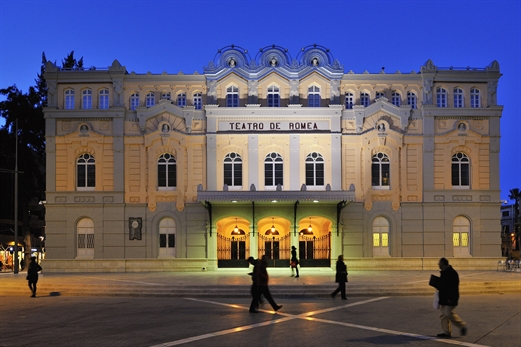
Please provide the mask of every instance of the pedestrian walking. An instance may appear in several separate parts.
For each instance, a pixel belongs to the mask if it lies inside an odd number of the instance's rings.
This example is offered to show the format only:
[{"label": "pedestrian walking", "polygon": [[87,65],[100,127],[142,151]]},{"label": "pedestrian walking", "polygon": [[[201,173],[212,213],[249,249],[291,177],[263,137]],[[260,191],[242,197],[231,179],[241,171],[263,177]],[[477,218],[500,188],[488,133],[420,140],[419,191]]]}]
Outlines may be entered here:
[{"label": "pedestrian walking", "polygon": [[42,268],[36,261],[36,256],[35,258],[34,256],[30,258],[30,262],[28,268],[27,276],[26,278],[28,281],[28,285],[32,292],[31,298],[32,297],[36,297],[37,284],[38,280],[38,272],[42,270]]},{"label": "pedestrian walking", "polygon": [[439,305],[441,325],[444,332],[436,335],[439,337],[444,338],[448,338],[452,337],[452,324],[453,324],[460,329],[460,334],[464,337],[467,333],[467,324],[453,311],[458,304],[459,298],[459,278],[458,274],[449,263],[446,258],[439,259],[440,277],[435,276],[431,276],[431,280],[429,284],[437,289],[439,293]]},{"label": "pedestrian walking", "polygon": [[[254,267],[252,272],[248,273],[249,276],[250,274],[252,281],[252,285],[250,291],[253,300],[254,297],[255,299],[257,288],[254,275],[255,267],[258,261],[256,260],[251,256],[247,260],[249,264],[250,264]],[[259,296],[259,300],[256,307],[258,308],[258,305],[263,303],[261,296]]]},{"label": "pedestrian walking", "polygon": [[[296,246],[292,246],[290,264],[292,274],[292,278],[293,276],[297,278],[299,277],[299,270],[298,268],[299,262],[297,258]],[[296,276],[294,276],[294,272],[296,271]]]},{"label": "pedestrian walking", "polygon": [[271,305],[274,311],[278,311],[283,306],[276,304],[271,295],[268,287],[269,277],[267,271],[267,261],[268,257],[263,254],[262,259],[258,259],[253,272],[254,280],[256,287],[255,296],[252,300],[250,306],[249,313],[257,313],[258,304],[261,294],[265,297]]},{"label": "pedestrian walking", "polygon": [[346,282],[348,282],[347,276],[348,274],[347,270],[347,266],[345,264],[343,259],[343,255],[339,255],[336,264],[336,269],[335,282],[338,283],[338,287],[335,291],[331,293],[331,298],[335,298],[337,293],[340,292],[341,294],[341,299],[343,300],[347,300],[346,293]]}]

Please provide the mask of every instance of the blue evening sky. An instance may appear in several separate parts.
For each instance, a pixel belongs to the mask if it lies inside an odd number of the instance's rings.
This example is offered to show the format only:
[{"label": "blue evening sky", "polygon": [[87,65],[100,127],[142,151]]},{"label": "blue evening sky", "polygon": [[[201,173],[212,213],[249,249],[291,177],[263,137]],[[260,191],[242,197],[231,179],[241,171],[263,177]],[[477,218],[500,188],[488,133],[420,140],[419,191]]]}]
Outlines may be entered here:
[{"label": "blue evening sky", "polygon": [[296,57],[300,48],[315,43],[328,47],[346,71],[378,73],[383,66],[387,73],[418,71],[429,58],[439,67],[484,67],[497,59],[503,77],[499,80],[498,103],[503,106],[501,149],[501,199],[508,200],[509,189],[521,186],[520,122],[521,58],[521,0],[480,1],[476,0],[398,1],[387,0],[345,1],[316,0],[310,1],[262,1],[234,0],[228,1],[208,0],[178,1],[44,0],[0,0],[0,89],[15,84],[26,93],[40,69],[42,51],[48,59],[59,63],[73,49],[77,58],[83,57],[85,66],[109,67],[115,58],[131,72],[200,73],[220,48],[232,44],[248,49],[252,57],[263,47],[274,44],[288,48],[292,57]]}]

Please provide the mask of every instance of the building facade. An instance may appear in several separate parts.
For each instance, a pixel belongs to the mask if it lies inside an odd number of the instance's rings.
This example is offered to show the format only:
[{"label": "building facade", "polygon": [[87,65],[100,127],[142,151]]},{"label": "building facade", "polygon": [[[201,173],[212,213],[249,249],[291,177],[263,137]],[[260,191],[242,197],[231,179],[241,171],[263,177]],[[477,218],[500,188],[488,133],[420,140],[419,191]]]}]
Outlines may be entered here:
[{"label": "building facade", "polygon": [[272,266],[289,266],[291,245],[297,247],[302,266],[330,267],[341,253],[353,269],[418,269],[435,267],[440,256],[452,258],[466,268],[494,268],[501,253],[499,183],[499,150],[501,106],[497,105],[497,84],[501,75],[496,61],[483,68],[439,68],[429,60],[416,72],[348,73],[328,49],[315,44],[304,48],[293,58],[287,49],[275,45],[262,48],[254,58],[242,47],[232,45],[220,49],[201,74],[146,74],[129,73],[116,59],[108,69],[65,70],[48,62],[46,73],[49,107],[45,108],[47,157],[46,267],[58,271],[171,271],[246,266],[246,257],[268,255]]}]

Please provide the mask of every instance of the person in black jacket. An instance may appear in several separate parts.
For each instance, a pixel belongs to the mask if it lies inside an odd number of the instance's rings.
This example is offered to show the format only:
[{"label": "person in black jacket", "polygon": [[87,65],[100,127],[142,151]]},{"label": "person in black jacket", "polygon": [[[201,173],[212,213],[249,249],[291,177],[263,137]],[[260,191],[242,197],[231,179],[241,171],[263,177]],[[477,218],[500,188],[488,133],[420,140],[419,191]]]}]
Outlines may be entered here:
[{"label": "person in black jacket", "polygon": [[299,271],[298,266],[299,262],[297,256],[296,247],[294,246],[292,246],[290,263],[292,274],[292,278],[294,270],[296,270],[296,276],[294,277],[298,278],[299,276]]},{"label": "person in black jacket", "polygon": [[343,255],[339,255],[336,264],[336,271],[335,282],[339,283],[338,284],[338,287],[331,295],[332,298],[335,298],[336,294],[340,291],[342,300],[347,300],[346,293],[346,282],[348,282],[347,278],[348,272],[347,273],[347,268],[343,260]]},{"label": "person in black jacket", "polygon": [[440,316],[443,333],[438,334],[437,337],[448,338],[452,337],[452,324],[458,327],[462,336],[467,335],[467,324],[453,311],[458,304],[459,296],[459,277],[457,272],[451,266],[446,258],[441,258],[439,261],[440,274],[441,274],[438,282],[436,288],[439,292],[439,296]]},{"label": "person in black jacket", "polygon": [[38,272],[42,270],[41,266],[36,262],[36,256],[35,258],[34,256],[30,258],[31,262],[29,263],[27,275],[28,285],[32,292],[32,296],[30,297],[36,297],[36,285],[38,281]]}]

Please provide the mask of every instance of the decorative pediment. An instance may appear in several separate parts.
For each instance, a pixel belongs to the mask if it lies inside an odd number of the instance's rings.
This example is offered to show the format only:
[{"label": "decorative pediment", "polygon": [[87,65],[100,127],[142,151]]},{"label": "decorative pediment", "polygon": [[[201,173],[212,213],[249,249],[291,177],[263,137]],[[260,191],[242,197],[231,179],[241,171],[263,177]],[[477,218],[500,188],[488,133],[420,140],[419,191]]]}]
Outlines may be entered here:
[{"label": "decorative pediment", "polygon": [[139,122],[139,126],[142,132],[153,132],[158,130],[157,125],[157,120],[166,115],[170,118],[176,119],[171,124],[171,129],[183,132],[191,132],[192,122],[195,115],[203,117],[202,110],[197,110],[192,106],[187,106],[182,108],[167,101],[163,101],[150,108],[138,108],[137,113]]},{"label": "decorative pediment", "polygon": [[393,119],[397,120],[399,122],[392,122],[397,126],[403,131],[405,132],[407,128],[412,109],[410,105],[402,106],[398,107],[388,102],[386,98],[379,98],[372,104],[366,107],[360,106],[354,106],[354,115],[356,122],[357,128],[362,126],[366,119],[380,112],[383,112]]}]

